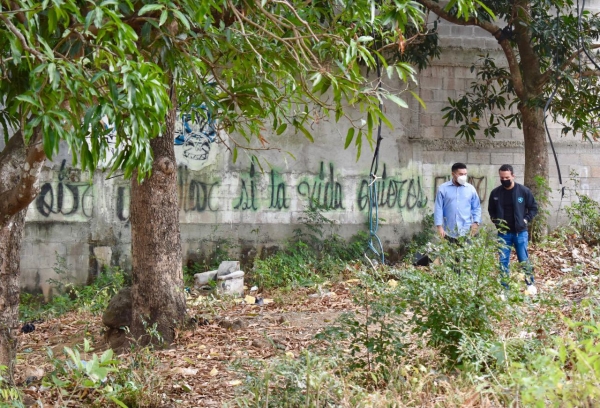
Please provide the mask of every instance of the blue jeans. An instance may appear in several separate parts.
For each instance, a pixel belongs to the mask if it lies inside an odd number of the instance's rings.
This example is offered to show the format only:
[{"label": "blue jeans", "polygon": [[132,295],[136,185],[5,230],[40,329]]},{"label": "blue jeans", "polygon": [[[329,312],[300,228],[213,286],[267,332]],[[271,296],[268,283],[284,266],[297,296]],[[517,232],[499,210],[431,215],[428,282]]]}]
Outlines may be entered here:
[{"label": "blue jeans", "polygon": [[513,247],[515,248],[518,260],[521,264],[523,270],[525,274],[525,281],[527,285],[534,284],[534,278],[531,264],[528,255],[528,231],[526,230],[521,232],[515,233],[510,232],[506,233],[498,233],[498,236],[503,247],[500,248],[499,254],[500,266],[503,277],[503,286],[508,287],[508,285],[505,280],[509,277],[509,265],[511,252]]}]

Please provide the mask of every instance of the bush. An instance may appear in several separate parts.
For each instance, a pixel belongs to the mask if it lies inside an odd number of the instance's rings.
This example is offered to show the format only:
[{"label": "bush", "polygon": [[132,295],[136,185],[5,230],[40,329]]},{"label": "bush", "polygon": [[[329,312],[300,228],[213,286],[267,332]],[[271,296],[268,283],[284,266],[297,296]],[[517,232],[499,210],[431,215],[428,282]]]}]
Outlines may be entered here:
[{"label": "bush", "polygon": [[159,402],[158,397],[151,389],[156,386],[156,377],[153,373],[154,367],[152,363],[154,359],[149,348],[138,349],[130,355],[129,361],[122,361],[115,357],[113,352],[110,348],[100,355],[94,353],[89,342],[86,338],[83,345],[74,348],[64,347],[65,358],[57,358],[48,348],[48,354],[53,370],[46,375],[42,382],[45,387],[55,394],[56,400],[69,407],[75,398],[78,405],[101,407],[111,406],[128,407],[144,407],[155,406]]},{"label": "bush", "polygon": [[577,201],[566,207],[565,210],[569,217],[569,223],[576,231],[581,239],[591,245],[597,245],[600,241],[600,203],[594,200],[587,195],[576,192]]},{"label": "bush", "polygon": [[112,267],[101,272],[91,285],[79,287],[72,286],[60,281],[54,281],[62,291],[63,293],[52,297],[48,303],[43,303],[43,297],[24,293],[21,294],[20,308],[19,311],[21,320],[28,321],[41,320],[59,316],[76,309],[90,312],[96,314],[102,313],[106,308],[111,298],[125,285],[126,279],[126,275],[119,267]]},{"label": "bush", "polygon": [[7,367],[0,364],[0,407],[7,408],[20,408],[24,407],[19,390],[11,385],[9,381],[4,377]]},{"label": "bush", "polygon": [[482,230],[479,237],[471,239],[472,243],[452,244],[445,241],[437,245],[430,245],[428,255],[433,259],[442,260],[433,264],[429,269],[421,268],[409,268],[401,272],[398,278],[402,285],[402,297],[407,303],[412,313],[410,323],[413,327],[412,332],[420,336],[426,336],[429,345],[439,349],[449,360],[452,365],[459,362],[459,346],[463,337],[476,335],[488,340],[494,336],[494,324],[499,320],[507,304],[499,298],[502,290],[496,257],[498,245],[495,233]]},{"label": "bush", "polygon": [[506,376],[507,386],[512,392],[506,397],[513,400],[518,398],[524,406],[547,407],[594,407],[600,405],[600,389],[597,382],[600,377],[600,323],[594,323],[574,322],[568,321],[572,331],[567,336],[554,338],[554,344],[540,353],[531,354],[526,361],[513,363],[509,372]]},{"label": "bush", "polygon": [[[336,321],[336,323],[319,334],[317,338],[326,342],[328,350],[337,352],[337,358],[344,363],[340,369],[347,375],[359,374],[355,380],[363,385],[388,381],[390,372],[390,362],[395,361],[404,355],[407,328],[405,314],[407,305],[397,281],[392,278],[394,272],[381,267],[369,272],[362,270],[359,274],[360,284],[356,286],[352,292],[354,303],[360,308],[356,311],[343,313]],[[369,375],[365,376],[363,371],[368,371]]]}]

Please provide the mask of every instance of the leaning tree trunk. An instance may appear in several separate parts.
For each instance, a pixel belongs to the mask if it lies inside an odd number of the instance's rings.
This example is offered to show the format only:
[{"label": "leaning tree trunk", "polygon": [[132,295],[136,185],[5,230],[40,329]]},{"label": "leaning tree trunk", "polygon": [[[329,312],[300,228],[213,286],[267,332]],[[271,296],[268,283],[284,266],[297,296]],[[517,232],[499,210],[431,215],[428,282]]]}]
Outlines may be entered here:
[{"label": "leaning tree trunk", "polygon": [[535,179],[538,175],[549,183],[549,165],[548,144],[544,126],[543,110],[538,107],[534,107],[520,106],[519,109],[522,115],[522,122],[524,137],[525,161],[524,184],[531,189],[534,194],[539,197],[540,194],[547,194],[547,192],[540,190],[538,184]]},{"label": "leaning tree trunk", "polygon": [[149,336],[148,331],[155,323],[157,331],[166,345],[170,344],[174,339],[175,328],[185,321],[186,313],[185,296],[183,292],[183,284],[176,168],[173,139],[176,112],[174,108],[168,115],[166,134],[151,141],[154,158],[152,175],[139,184],[134,176],[132,183],[130,217],[132,232],[133,285],[132,290],[132,323],[130,329],[133,336],[144,344],[149,342],[158,343],[159,339]]},{"label": "leaning tree trunk", "polygon": [[13,384],[19,321],[20,269],[20,253],[27,207],[36,196],[39,188],[39,175],[45,156],[40,141],[40,133],[36,132],[29,146],[25,145],[20,131],[12,136],[0,155],[0,364],[9,368],[6,374],[9,382]]}]

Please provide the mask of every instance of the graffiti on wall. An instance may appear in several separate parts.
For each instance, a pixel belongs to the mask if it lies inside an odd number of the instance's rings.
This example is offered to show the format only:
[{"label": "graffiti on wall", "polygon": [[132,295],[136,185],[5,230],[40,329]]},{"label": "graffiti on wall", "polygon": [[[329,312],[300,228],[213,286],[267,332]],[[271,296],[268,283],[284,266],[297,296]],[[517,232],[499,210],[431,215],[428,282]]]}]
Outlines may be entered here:
[{"label": "graffiti on wall", "polygon": [[[240,172],[237,184],[230,182],[223,186],[222,181],[209,171],[195,171],[184,165],[177,167],[177,185],[180,210],[187,214],[215,213],[221,211],[263,211],[270,212],[301,211],[305,209],[327,211],[344,211],[348,208],[366,212],[369,202],[368,192],[370,180],[366,177],[362,178],[353,175],[346,179],[337,172],[334,163],[319,162],[318,173],[303,177],[296,181],[290,181],[291,177],[275,169],[264,172],[259,171],[255,162],[251,162],[248,171]],[[63,162],[57,181],[45,183],[39,196],[36,200],[34,208],[42,217],[48,218],[56,214],[62,214],[63,218],[78,213],[88,218],[92,216],[93,200],[91,185],[67,177]],[[384,163],[382,177],[376,181],[379,196],[378,203],[380,211],[391,211],[395,213],[416,214],[430,204],[421,176],[415,175],[390,175]],[[130,184],[117,183],[114,187],[112,200],[107,200],[114,212],[115,220],[128,223],[130,215]],[[471,180],[481,192],[486,191],[485,178],[475,178]],[[445,176],[435,178],[436,187],[445,180]]]},{"label": "graffiti on wall", "polygon": [[44,217],[49,217],[53,214],[59,214],[65,217],[88,218],[92,217],[93,199],[93,189],[91,184],[87,182],[81,182],[78,171],[70,171],[66,169],[66,160],[63,160],[58,174],[58,182],[46,182],[41,186],[40,191],[35,201],[35,207],[38,213]]},{"label": "graffiti on wall", "polygon": [[306,201],[306,205],[312,210],[318,209],[325,210],[333,210],[344,209],[343,202],[343,190],[342,185],[335,177],[334,165],[330,162],[327,176],[325,173],[324,163],[321,161],[319,174],[310,180],[305,180],[298,184],[297,189],[298,194]]},{"label": "graffiti on wall", "polygon": [[[380,209],[399,209],[408,210],[421,209],[427,206],[428,200],[424,190],[419,176],[407,178],[392,177],[388,177],[386,166],[384,163],[381,180],[375,182],[377,187],[378,195],[378,205]],[[370,179],[362,179],[358,194],[358,207],[361,211],[366,209],[369,203],[369,187]]]},{"label": "graffiti on wall", "polygon": [[202,179],[198,178],[198,173],[190,171],[187,166],[178,166],[178,193],[180,208],[185,212],[194,212],[217,211],[219,207],[217,201],[217,192],[220,181]]},{"label": "graffiti on wall", "polygon": [[188,166],[191,170],[198,170],[213,162],[216,157],[216,152],[214,148],[217,140],[217,133],[214,120],[207,108],[204,105],[187,113],[178,111],[175,126],[174,139],[176,159],[178,163]]},{"label": "graffiti on wall", "polygon": [[242,175],[240,191],[238,200],[236,205],[235,203],[232,209],[244,211],[247,210],[251,210],[255,211],[259,209],[257,201],[258,196],[257,191],[257,180],[254,178],[257,174],[254,163],[253,161],[250,165],[249,172],[247,176]]},{"label": "graffiti on wall", "polygon": [[270,173],[270,181],[269,185],[270,197],[270,203],[269,208],[277,210],[288,209],[290,204],[290,200],[288,197],[286,184],[281,177],[281,175],[276,172],[272,169]]}]

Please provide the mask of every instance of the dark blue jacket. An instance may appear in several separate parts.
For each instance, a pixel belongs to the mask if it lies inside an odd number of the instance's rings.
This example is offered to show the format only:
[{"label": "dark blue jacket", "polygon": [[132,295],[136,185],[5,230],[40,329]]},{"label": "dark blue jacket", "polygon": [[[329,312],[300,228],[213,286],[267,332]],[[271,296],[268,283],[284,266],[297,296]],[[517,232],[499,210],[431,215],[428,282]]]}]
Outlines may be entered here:
[{"label": "dark blue jacket", "polygon": [[[532,220],[537,213],[538,207],[534,197],[530,189],[522,185],[515,182],[513,187],[514,191],[513,193],[515,222],[515,228],[517,232],[519,232],[527,230],[527,225],[524,220],[527,220],[528,224]],[[499,193],[504,187],[500,186],[492,190],[489,198],[488,211],[491,219],[498,228],[501,223],[500,220],[505,220],[504,215],[504,210],[501,204],[500,204]]]}]

